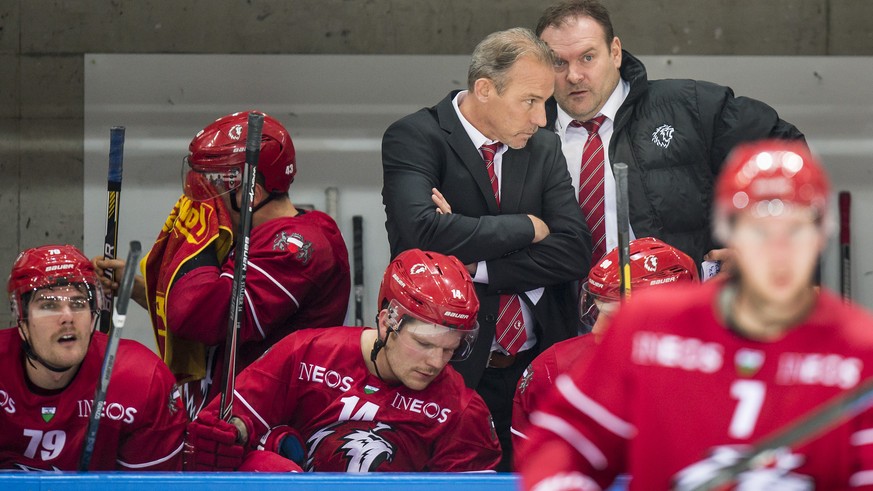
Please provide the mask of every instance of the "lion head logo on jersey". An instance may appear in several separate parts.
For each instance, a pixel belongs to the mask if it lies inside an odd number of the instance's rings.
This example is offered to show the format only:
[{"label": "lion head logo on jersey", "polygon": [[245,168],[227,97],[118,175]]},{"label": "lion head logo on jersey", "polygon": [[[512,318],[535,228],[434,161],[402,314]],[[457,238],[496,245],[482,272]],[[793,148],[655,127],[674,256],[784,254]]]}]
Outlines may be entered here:
[{"label": "lion head logo on jersey", "polygon": [[[339,471],[359,473],[377,471],[382,462],[391,462],[396,452],[395,446],[383,437],[383,433],[393,432],[393,428],[387,424],[368,421],[341,421],[328,426],[314,433],[307,441],[309,457],[304,467],[307,471],[314,470],[335,472]],[[342,462],[337,462],[336,457],[341,457]]]}]

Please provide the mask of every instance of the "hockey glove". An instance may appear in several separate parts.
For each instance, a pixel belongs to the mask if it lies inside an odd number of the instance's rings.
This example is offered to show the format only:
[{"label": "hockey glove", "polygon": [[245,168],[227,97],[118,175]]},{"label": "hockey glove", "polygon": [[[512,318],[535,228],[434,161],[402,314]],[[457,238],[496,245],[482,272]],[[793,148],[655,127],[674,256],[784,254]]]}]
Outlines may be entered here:
[{"label": "hockey glove", "polygon": [[[186,465],[186,470],[193,471],[234,471],[239,468],[248,450],[239,439],[239,431],[235,425],[221,420],[211,413],[204,411],[188,426],[188,439],[187,443],[191,450],[191,454]],[[251,423],[239,417],[250,430]]]},{"label": "hockey glove", "polygon": [[303,465],[306,457],[306,451],[302,443],[302,438],[298,431],[291,427],[286,425],[282,425],[273,428],[262,438],[261,443],[258,447],[259,450],[264,450],[274,452],[292,461],[301,466]]}]

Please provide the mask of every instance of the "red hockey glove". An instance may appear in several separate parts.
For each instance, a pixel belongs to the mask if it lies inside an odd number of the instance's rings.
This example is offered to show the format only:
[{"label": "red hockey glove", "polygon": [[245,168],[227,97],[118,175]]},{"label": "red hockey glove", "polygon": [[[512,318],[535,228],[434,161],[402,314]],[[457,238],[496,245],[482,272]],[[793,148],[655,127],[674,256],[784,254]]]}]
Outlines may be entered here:
[{"label": "red hockey glove", "polygon": [[[187,445],[190,453],[186,463],[186,471],[235,471],[241,464],[248,450],[239,440],[239,433],[237,427],[216,417],[216,416],[203,410],[198,416],[188,427]],[[251,435],[251,424],[245,417],[240,417]]]}]

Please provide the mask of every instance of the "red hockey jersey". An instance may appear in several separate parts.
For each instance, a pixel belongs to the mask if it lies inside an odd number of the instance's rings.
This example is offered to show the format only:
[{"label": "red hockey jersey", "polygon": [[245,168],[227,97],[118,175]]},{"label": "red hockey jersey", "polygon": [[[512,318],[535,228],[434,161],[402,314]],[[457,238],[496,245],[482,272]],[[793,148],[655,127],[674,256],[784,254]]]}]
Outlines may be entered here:
[{"label": "red hockey jersey", "polygon": [[[342,325],[348,305],[351,284],[347,249],[337,225],[327,214],[316,211],[306,211],[297,216],[271,220],[252,229],[251,234],[244,304],[244,315],[239,333],[237,367],[241,371],[271,346],[296,329]],[[217,386],[209,388],[207,381],[221,381],[223,354],[222,346],[226,338],[234,263],[233,254],[219,269],[212,267],[202,267],[193,270],[177,281],[170,290],[167,306],[167,327],[180,337],[219,347],[215,352],[205,380],[189,383],[187,403],[192,416],[203,401],[202,390],[208,390],[207,402],[220,390]]]},{"label": "red hockey jersey", "polygon": [[[369,373],[362,356],[361,337],[364,328],[338,327],[296,332],[281,341],[237,378],[233,414],[248,416],[253,421],[255,433],[249,441],[267,440],[270,429],[288,425],[300,432],[307,452],[305,470],[339,472],[395,471],[400,472],[434,471],[441,472],[492,470],[500,459],[501,453],[488,410],[480,396],[465,386],[462,377],[448,365],[425,390],[415,391],[400,385],[390,385]],[[217,412],[217,398],[205,410]]]},{"label": "red hockey jersey", "polygon": [[562,341],[553,345],[538,355],[529,365],[518,382],[513,401],[512,423],[511,430],[514,449],[518,448],[527,437],[526,435],[530,414],[541,404],[552,389],[556,378],[561,374],[566,373],[573,364],[578,363],[585,365],[576,368],[581,371],[590,361],[597,346],[594,334],[587,334]]},{"label": "red hockey jersey", "polygon": [[[0,419],[0,469],[37,470],[77,470],[82,451],[108,337],[101,333],[95,332],[82,365],[70,384],[62,390],[46,391],[27,383],[24,369],[25,359],[17,329],[0,330]],[[182,447],[187,420],[172,374],[155,354],[137,342],[122,339],[119,345],[90,466],[90,470],[181,471]]]},{"label": "red hockey jersey", "polygon": [[[584,373],[574,370],[559,377],[548,401],[531,416],[532,425],[521,458],[525,489],[596,489],[607,486],[620,471],[631,475],[630,489],[670,489],[672,485],[688,486],[708,480],[717,469],[733,462],[740,451],[873,376],[873,320],[868,314],[823,291],[808,318],[775,342],[754,342],[734,334],[717,318],[714,306],[721,281],[703,285],[640,293],[618,313]],[[867,410],[813,440],[776,451],[764,465],[738,478],[753,489],[773,489],[774,484],[799,486],[785,489],[873,488],[873,413]]]}]

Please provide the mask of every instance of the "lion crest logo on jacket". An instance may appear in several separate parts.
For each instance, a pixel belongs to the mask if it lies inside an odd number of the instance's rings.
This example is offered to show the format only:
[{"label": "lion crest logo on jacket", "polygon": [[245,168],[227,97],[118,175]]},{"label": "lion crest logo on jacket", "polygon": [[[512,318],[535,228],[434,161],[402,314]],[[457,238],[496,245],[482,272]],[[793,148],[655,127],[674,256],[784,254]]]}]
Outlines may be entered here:
[{"label": "lion crest logo on jacket", "polygon": [[668,124],[664,124],[655,130],[652,135],[652,141],[657,145],[665,149],[669,146],[672,140],[674,132],[674,128]]}]

